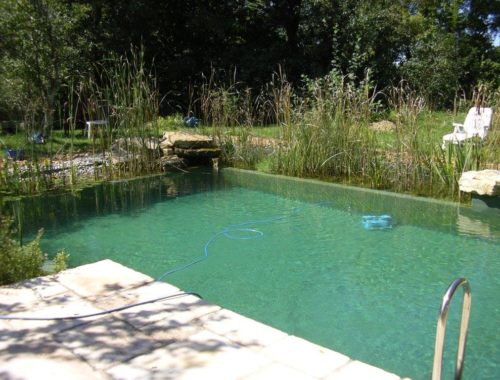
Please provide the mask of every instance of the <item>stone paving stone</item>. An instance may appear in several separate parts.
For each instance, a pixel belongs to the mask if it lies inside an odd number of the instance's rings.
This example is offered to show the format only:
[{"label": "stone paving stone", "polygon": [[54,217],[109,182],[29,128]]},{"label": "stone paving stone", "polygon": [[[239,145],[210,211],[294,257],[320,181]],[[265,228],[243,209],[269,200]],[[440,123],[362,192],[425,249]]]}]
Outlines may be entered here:
[{"label": "stone paving stone", "polygon": [[168,318],[157,323],[151,324],[141,329],[143,333],[152,338],[156,342],[158,346],[164,346],[185,341],[190,337],[204,331],[204,329],[200,324],[189,323],[181,325],[173,323]]},{"label": "stone paving stone", "polygon": [[24,281],[20,283],[21,286],[32,290],[42,299],[52,298],[57,295],[68,292],[68,289],[56,281],[53,276],[47,276],[45,277],[40,277]]},{"label": "stone paving stone", "polygon": [[[99,317],[94,317],[86,319],[52,320],[30,321],[32,320],[0,320],[0,346],[6,346],[17,340],[22,340],[35,335],[41,335],[48,336],[72,327],[87,323],[92,320]],[[101,311],[89,303],[70,292],[69,292],[41,301],[40,299],[37,304],[30,305],[31,309],[16,313],[9,313],[9,315],[17,317],[34,317],[38,318],[72,316],[92,313]]]},{"label": "stone paving stone", "polygon": [[136,288],[122,290],[118,292],[112,293],[106,296],[88,297],[86,298],[102,309],[109,309],[125,305],[151,300],[159,297],[177,294],[182,292],[180,289],[172,285],[162,282],[154,281],[143,286]]},{"label": "stone paving stone", "polygon": [[30,309],[34,307],[40,300],[36,293],[31,289],[12,287],[0,287],[0,315],[8,314],[25,311]]},{"label": "stone paving stone", "polygon": [[222,308],[220,311],[208,314],[199,319],[204,327],[237,343],[245,346],[251,349],[260,350],[281,339],[285,339],[288,335],[281,331],[233,312]]},{"label": "stone paving stone", "polygon": [[19,342],[10,346],[8,350],[4,350],[0,355],[0,379],[11,380],[36,379],[43,380],[103,380],[107,378],[104,375],[92,369],[89,365],[75,357],[72,353],[49,341],[46,338],[42,340],[34,340],[27,342]]},{"label": "stone paving stone", "polygon": [[[181,296],[167,299],[143,305],[138,308],[127,309],[116,313],[116,316],[125,320],[137,328],[142,328],[146,325],[160,321],[167,318],[172,326],[179,325],[184,325],[195,319],[212,312],[220,309],[220,307],[209,303],[192,295],[181,295]],[[173,291],[161,283],[153,283],[142,288],[120,294],[128,294],[134,302],[140,302],[164,295],[176,294],[181,291]]]},{"label": "stone paving stone", "polygon": [[381,380],[398,380],[401,378],[396,375],[385,371],[376,367],[357,361],[352,360],[343,367],[336,371],[328,375],[325,379],[330,380],[349,380],[358,379]]},{"label": "stone paving stone", "polygon": [[69,349],[74,353],[82,358],[95,369],[103,369],[117,364],[154,349],[154,340],[134,328],[123,321],[110,316],[98,319],[90,323],[67,330],[56,335],[55,339]]},{"label": "stone paving stone", "polygon": [[[343,355],[282,332],[204,301],[192,295],[186,295],[139,306],[108,315],[83,319],[56,321],[26,321],[0,320],[0,379],[107,379],[175,379],[267,379],[271,378],[302,379],[358,379],[397,380],[397,376],[360,362],[354,361]],[[159,296],[180,293],[179,289],[171,285],[154,281],[149,277],[110,261],[106,260],[66,271],[55,276],[34,279],[7,287],[0,287],[0,313],[42,317],[86,314],[129,304],[146,301]]]},{"label": "stone paving stone", "polygon": [[0,362],[3,356],[9,349],[9,347],[28,340],[42,342],[44,340],[51,341],[53,332],[57,330],[61,330],[68,327],[72,327],[60,322],[54,322],[41,327],[40,325],[34,326],[33,322],[20,321],[0,320]]},{"label": "stone paving stone", "polygon": [[91,297],[120,291],[134,287],[138,287],[153,281],[151,277],[142,274],[110,260],[104,260],[96,263],[81,266],[64,271],[54,277],[59,282],[67,288],[84,297]]},{"label": "stone paving stone", "polygon": [[186,340],[170,345],[166,348],[160,348],[148,354],[137,357],[127,363],[109,369],[108,373],[114,379],[120,380],[145,379],[236,379],[254,372],[260,368],[270,364],[271,360],[253,351],[237,345],[222,337],[206,331],[191,336]]},{"label": "stone paving stone", "polygon": [[300,338],[289,336],[267,347],[260,352],[269,356],[275,360],[316,377],[323,377],[346,364],[350,359],[346,356],[309,342]]},{"label": "stone paving stone", "polygon": [[261,368],[257,371],[246,376],[239,378],[242,380],[250,380],[269,379],[267,380],[275,379],[298,380],[313,380],[318,378],[312,376],[289,367],[279,363],[274,363]]}]

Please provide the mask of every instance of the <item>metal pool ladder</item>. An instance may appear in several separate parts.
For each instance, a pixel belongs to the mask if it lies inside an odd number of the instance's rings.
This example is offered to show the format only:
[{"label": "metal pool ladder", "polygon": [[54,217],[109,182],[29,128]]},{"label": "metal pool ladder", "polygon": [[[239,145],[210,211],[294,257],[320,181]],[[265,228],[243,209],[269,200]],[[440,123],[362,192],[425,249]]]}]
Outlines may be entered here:
[{"label": "metal pool ladder", "polygon": [[461,379],[463,368],[463,364],[465,357],[465,350],[468,326],[471,304],[471,292],[468,280],[464,278],[456,278],[450,285],[443,297],[437,327],[436,336],[435,351],[433,367],[432,380],[441,380],[441,372],[447,317],[450,303],[457,289],[462,286],[464,291],[460,331],[457,355],[455,371],[455,379],[457,380]]}]

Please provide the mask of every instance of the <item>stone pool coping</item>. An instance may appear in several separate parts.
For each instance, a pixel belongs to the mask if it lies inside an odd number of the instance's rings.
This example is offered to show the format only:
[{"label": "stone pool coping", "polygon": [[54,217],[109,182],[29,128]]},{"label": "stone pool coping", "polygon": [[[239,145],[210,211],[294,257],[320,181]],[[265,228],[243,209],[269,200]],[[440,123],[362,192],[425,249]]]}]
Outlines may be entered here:
[{"label": "stone pool coping", "polygon": [[[203,300],[190,293],[86,319],[45,321],[0,320],[0,379],[114,379],[118,380],[145,379],[329,379],[336,380],[349,379],[398,380],[398,376],[283,332]],[[150,277],[109,260],[105,260],[64,271],[57,275],[38,278],[0,288],[0,315],[51,317],[88,314],[183,292],[170,284],[155,281]]]}]

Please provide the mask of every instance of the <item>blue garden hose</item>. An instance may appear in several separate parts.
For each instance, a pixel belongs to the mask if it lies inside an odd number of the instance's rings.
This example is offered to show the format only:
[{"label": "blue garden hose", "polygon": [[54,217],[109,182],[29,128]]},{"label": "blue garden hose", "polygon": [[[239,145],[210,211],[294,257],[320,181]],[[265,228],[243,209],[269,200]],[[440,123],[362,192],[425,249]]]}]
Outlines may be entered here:
[{"label": "blue garden hose", "polygon": [[[289,212],[289,213],[278,215],[263,219],[246,221],[241,223],[233,224],[225,227],[220,231],[216,233],[205,243],[202,256],[188,263],[167,271],[157,278],[157,281],[161,281],[166,277],[174,273],[180,272],[208,259],[209,255],[209,247],[215,240],[221,236],[234,240],[249,240],[259,238],[265,236],[263,231],[253,228],[249,228],[245,226],[254,226],[260,224],[270,224],[296,216],[303,208],[296,207]],[[319,202],[314,204],[315,208],[329,203],[331,202]],[[238,236],[234,235],[233,232],[244,232],[248,235]]]},{"label": "blue garden hose", "polygon": [[[298,214],[302,208],[294,208],[290,213],[279,215],[264,219],[247,221],[242,223],[232,224],[226,227],[221,231],[215,234],[205,243],[202,256],[186,264],[164,272],[156,281],[160,281],[167,276],[187,269],[209,258],[209,247],[215,240],[221,236],[234,240],[248,240],[263,237],[264,233],[258,229],[246,227],[247,226],[253,226],[259,224],[269,224],[290,218]],[[175,298],[189,295],[193,295],[199,298],[203,298],[199,294],[192,292],[180,292],[174,294],[168,295],[137,303],[122,306],[93,313],[69,316],[55,317],[23,317],[11,315],[0,315],[0,320],[46,321],[71,320],[89,318],[103,315],[163,300]],[[234,235],[234,232],[243,232],[247,235],[239,236]],[[325,202],[314,204],[318,206],[325,204]]]}]

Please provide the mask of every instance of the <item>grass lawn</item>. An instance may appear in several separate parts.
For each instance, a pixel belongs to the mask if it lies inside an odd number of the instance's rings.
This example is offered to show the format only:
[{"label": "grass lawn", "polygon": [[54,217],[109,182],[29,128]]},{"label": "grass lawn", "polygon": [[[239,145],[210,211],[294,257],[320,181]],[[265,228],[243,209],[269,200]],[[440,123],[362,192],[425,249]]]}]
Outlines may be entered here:
[{"label": "grass lawn", "polygon": [[[453,122],[463,123],[466,115],[465,113],[461,113],[455,116],[450,112],[445,112],[442,111],[438,112],[422,112],[418,117],[416,123],[416,129],[419,135],[424,136],[428,143],[437,143],[441,144],[443,135],[453,132]],[[395,131],[384,132],[380,130],[377,134],[379,144],[383,147],[394,146],[397,138]],[[389,117],[390,121],[396,122],[395,117]],[[403,129],[402,133],[404,134],[405,130]]]},{"label": "grass lawn", "polygon": [[[34,144],[30,142],[27,135],[23,131],[12,134],[0,134],[0,149],[4,152],[8,149],[22,149],[28,153],[41,155],[60,154],[69,153],[72,145],[74,153],[92,151],[94,141],[84,136],[81,130],[77,130],[73,138],[65,136],[63,130],[54,130],[46,140],[45,144]],[[442,136],[453,131],[453,122],[463,123],[466,113],[461,113],[455,116],[450,112],[423,112],[418,116],[415,129],[418,133],[423,144],[428,146],[441,143]],[[214,133],[214,127],[200,125],[194,129],[185,127],[179,114],[174,116],[162,117],[158,118],[158,129],[161,134],[168,130],[190,131],[210,135]],[[275,125],[269,125],[251,126],[247,131],[254,136],[268,138],[280,138],[281,126]],[[395,146],[397,139],[396,131],[381,132],[377,133],[377,142],[382,149],[390,149]],[[238,135],[243,127],[228,127],[223,130],[224,134]],[[388,120],[396,122],[395,115],[389,115]],[[492,160],[500,154],[493,153]],[[404,134],[406,130],[400,131]]]},{"label": "grass lawn", "polygon": [[44,156],[54,154],[60,154],[69,153],[72,145],[74,153],[90,151],[92,150],[92,142],[93,141],[82,135],[81,131],[76,131],[73,138],[64,136],[64,131],[60,130],[53,130],[51,136],[47,137],[44,144],[35,144],[31,142],[27,134],[21,131],[14,134],[0,134],[0,148],[3,153],[8,149],[20,150],[24,150],[26,154],[31,156],[38,155]]}]

